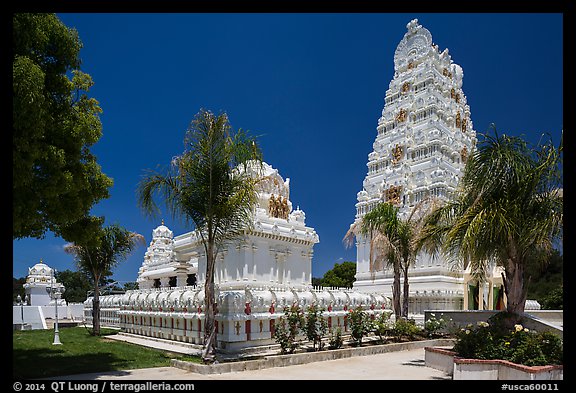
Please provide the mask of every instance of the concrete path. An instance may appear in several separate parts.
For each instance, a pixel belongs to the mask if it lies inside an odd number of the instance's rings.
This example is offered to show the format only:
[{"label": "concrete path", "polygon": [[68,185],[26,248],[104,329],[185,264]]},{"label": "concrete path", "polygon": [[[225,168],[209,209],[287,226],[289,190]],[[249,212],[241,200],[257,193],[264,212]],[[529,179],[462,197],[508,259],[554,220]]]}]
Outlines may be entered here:
[{"label": "concrete path", "polygon": [[368,356],[362,356],[290,366],[220,374],[210,374],[204,375],[170,367],[165,367],[87,374],[83,374],[53,378],[57,380],[199,380],[268,380],[273,379],[310,380],[434,380],[452,378],[441,371],[424,366],[424,359],[425,353],[424,349],[415,349]]}]

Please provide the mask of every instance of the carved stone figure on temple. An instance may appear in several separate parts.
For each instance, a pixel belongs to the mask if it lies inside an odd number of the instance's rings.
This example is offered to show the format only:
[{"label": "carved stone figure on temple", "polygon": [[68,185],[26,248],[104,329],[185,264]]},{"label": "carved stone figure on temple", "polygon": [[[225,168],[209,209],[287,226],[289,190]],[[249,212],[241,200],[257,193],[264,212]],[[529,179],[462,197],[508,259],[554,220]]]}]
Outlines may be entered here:
[{"label": "carved stone figure on temple", "polygon": [[403,155],[403,147],[399,145],[396,145],[393,151],[393,164],[396,164],[402,159]]},{"label": "carved stone figure on temple", "polygon": [[399,112],[396,117],[396,121],[400,123],[406,121],[407,116],[407,112],[403,107]]}]

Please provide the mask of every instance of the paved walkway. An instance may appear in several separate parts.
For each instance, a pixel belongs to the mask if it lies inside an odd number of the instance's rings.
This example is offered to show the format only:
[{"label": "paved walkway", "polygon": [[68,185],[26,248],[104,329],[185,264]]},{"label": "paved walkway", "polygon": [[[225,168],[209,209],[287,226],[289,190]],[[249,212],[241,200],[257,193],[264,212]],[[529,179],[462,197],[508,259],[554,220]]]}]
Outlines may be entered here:
[{"label": "paved walkway", "polygon": [[220,374],[199,374],[172,367],[164,367],[77,375],[53,378],[59,380],[201,380],[268,380],[272,379],[309,380],[432,380],[452,379],[441,371],[424,366],[424,359],[425,353],[424,349],[415,349],[368,356],[362,356],[298,365]]}]

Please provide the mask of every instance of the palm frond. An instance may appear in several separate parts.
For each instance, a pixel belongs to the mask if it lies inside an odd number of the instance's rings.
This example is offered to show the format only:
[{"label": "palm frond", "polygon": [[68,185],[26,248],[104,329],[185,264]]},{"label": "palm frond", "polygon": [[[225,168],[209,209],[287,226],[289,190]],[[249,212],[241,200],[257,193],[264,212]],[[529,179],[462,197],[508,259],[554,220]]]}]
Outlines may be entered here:
[{"label": "palm frond", "polygon": [[343,239],[343,242],[346,248],[350,248],[354,243],[359,231],[360,223],[356,221],[352,224],[350,226]]}]

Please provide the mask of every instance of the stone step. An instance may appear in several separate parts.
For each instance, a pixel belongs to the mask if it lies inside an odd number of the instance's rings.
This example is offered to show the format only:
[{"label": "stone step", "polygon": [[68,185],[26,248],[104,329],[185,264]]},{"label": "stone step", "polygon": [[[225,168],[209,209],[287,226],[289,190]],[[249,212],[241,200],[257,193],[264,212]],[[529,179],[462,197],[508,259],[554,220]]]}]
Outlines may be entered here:
[{"label": "stone step", "polygon": [[[78,321],[72,321],[67,319],[63,320],[59,319],[58,322],[58,328],[75,327],[77,326],[82,323]],[[46,325],[48,330],[54,329],[55,320],[50,318],[46,318],[45,321],[46,321]]]},{"label": "stone step", "polygon": [[202,350],[202,346],[197,344],[187,343],[159,338],[139,335],[124,332],[120,332],[116,334],[107,336],[105,337],[107,338],[131,343],[171,352],[197,356],[201,355]]}]

